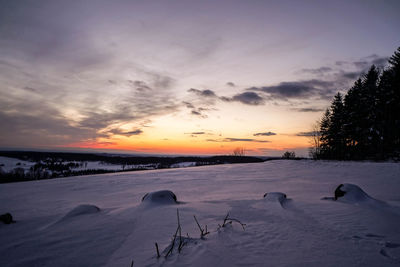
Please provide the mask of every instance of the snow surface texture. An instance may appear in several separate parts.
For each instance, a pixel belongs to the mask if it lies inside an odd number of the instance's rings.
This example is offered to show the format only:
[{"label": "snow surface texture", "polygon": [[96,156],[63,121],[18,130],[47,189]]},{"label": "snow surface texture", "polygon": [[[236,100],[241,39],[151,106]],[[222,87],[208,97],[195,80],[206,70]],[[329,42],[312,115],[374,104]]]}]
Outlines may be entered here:
[{"label": "snow surface texture", "polygon": [[[348,266],[400,266],[400,164],[392,163],[333,162],[321,161],[277,161],[260,163],[208,166],[190,168],[119,173],[5,184],[0,184],[0,214],[11,213],[16,223],[6,225],[0,222],[0,266],[130,266],[133,260],[133,266]],[[149,198],[158,191],[167,189],[176,196],[179,204],[168,198],[169,205],[153,203]],[[166,258],[172,238],[177,229],[177,208],[178,210],[184,245],[180,253],[176,249],[180,241],[176,238],[173,253]],[[234,222],[220,228],[228,212],[230,217],[239,220],[246,225],[244,231],[239,223]],[[345,194],[334,201],[334,192],[341,183]],[[208,233],[202,240],[194,214],[203,230],[207,224]],[[155,245],[157,241],[161,257],[157,258]]]}]

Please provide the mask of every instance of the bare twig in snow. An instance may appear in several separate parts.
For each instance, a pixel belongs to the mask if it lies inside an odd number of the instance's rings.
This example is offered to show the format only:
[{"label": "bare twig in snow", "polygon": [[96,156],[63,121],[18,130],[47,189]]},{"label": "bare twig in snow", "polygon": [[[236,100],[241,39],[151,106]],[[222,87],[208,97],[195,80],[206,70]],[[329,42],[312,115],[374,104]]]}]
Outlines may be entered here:
[{"label": "bare twig in snow", "polygon": [[158,244],[156,241],[155,245],[157,254],[157,258],[160,258],[159,247],[158,248]]},{"label": "bare twig in snow", "polygon": [[179,254],[181,250],[186,243],[183,241],[181,232],[181,228],[179,215],[179,211],[177,208],[177,217],[178,225],[172,241],[171,246],[166,255],[165,254],[165,258],[172,254],[173,250],[175,245],[176,239],[178,236],[179,233],[179,239],[178,250]]},{"label": "bare twig in snow", "polygon": [[209,231],[208,233],[207,226],[206,224],[205,229],[202,228],[197,220],[196,216],[195,215],[193,216],[200,231],[200,235],[201,233],[200,238],[203,239],[205,238],[203,237],[210,233]]},{"label": "bare twig in snow", "polygon": [[229,212],[228,212],[224,219],[222,226],[218,224],[219,228],[217,229],[224,227],[228,224],[232,224],[234,222],[239,223],[242,227],[244,231],[245,229],[246,224],[244,224],[239,220],[234,218],[230,218],[229,216]]}]

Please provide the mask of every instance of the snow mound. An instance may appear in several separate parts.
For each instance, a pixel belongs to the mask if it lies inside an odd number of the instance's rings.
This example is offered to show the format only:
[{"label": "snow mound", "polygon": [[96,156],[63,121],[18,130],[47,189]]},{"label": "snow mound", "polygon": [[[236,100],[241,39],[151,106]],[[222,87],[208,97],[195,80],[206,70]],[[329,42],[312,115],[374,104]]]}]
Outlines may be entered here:
[{"label": "snow mound", "polygon": [[87,214],[91,214],[96,213],[100,211],[100,208],[94,205],[87,204],[83,204],[77,206],[65,215],[62,219],[63,220],[79,216]]},{"label": "snow mound", "polygon": [[363,203],[385,205],[385,202],[375,199],[370,196],[365,192],[358,186],[357,185],[344,183],[345,184],[340,184],[335,190],[334,195],[334,199],[349,203]]},{"label": "snow mound", "polygon": [[273,202],[280,202],[278,203],[283,204],[287,199],[287,198],[286,194],[279,192],[268,192],[270,193],[265,193],[264,196],[263,196],[266,201]]},{"label": "snow mound", "polygon": [[145,194],[142,199],[142,202],[145,203],[162,204],[160,205],[167,204],[176,204],[178,203],[176,195],[171,191],[169,190],[160,190],[162,191],[157,191]]}]

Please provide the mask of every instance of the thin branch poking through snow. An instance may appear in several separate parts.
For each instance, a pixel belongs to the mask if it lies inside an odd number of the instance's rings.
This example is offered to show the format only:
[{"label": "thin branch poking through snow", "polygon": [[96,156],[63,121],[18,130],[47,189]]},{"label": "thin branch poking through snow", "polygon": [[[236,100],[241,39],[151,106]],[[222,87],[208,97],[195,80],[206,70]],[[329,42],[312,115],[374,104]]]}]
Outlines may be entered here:
[{"label": "thin branch poking through snow", "polygon": [[160,258],[159,248],[157,242],[155,244],[157,254],[157,258]]},{"label": "thin branch poking through snow", "polygon": [[203,237],[210,233],[209,231],[208,233],[207,226],[206,224],[205,229],[202,228],[197,220],[196,216],[195,215],[193,216],[200,231],[200,235],[201,233],[200,238],[203,239],[205,238]]},{"label": "thin branch poking through snow", "polygon": [[232,224],[234,222],[239,223],[242,227],[244,231],[245,229],[246,224],[243,223],[239,220],[234,218],[230,218],[229,216],[229,212],[228,212],[224,219],[222,226],[221,225],[217,225],[219,226],[218,230],[219,229],[226,226],[228,224]]},{"label": "thin branch poking through snow", "polygon": [[179,215],[179,211],[177,208],[177,217],[178,223],[179,235],[179,239],[178,252],[180,253],[181,250],[185,244],[182,239],[181,231],[180,220]]},{"label": "thin branch poking through snow", "polygon": [[178,252],[180,253],[181,250],[186,243],[183,241],[181,233],[181,228],[179,215],[179,211],[177,208],[177,217],[178,225],[175,233],[173,237],[173,239],[171,243],[171,246],[167,253],[166,252],[165,258],[166,258],[171,254],[172,254],[175,244],[176,239],[179,232],[179,237]]}]

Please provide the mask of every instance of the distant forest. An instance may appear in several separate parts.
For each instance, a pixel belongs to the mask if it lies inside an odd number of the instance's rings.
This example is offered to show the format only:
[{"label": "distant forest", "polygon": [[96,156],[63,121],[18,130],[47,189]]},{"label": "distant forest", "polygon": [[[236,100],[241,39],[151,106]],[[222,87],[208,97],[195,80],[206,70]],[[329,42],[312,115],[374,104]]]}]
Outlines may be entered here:
[{"label": "distant forest", "polygon": [[395,53],[390,57],[388,66],[381,70],[372,65],[367,73],[361,76],[347,92],[344,96],[339,93],[335,95],[330,107],[326,111],[321,120],[317,123],[317,127],[313,133],[313,147],[310,152],[311,156],[316,159],[357,160],[385,160],[390,159],[399,160],[400,156],[400,46]]},{"label": "distant forest", "polygon": [[[193,166],[213,165],[220,164],[247,163],[263,162],[268,159],[263,159],[241,155],[214,156],[208,157],[162,157],[140,156],[135,156],[116,154],[72,153],[60,152],[45,152],[23,151],[0,151],[0,156],[4,157],[15,158],[24,161],[28,161],[36,163],[27,170],[21,167],[21,163],[17,163],[14,169],[7,172],[3,170],[0,163],[0,183],[14,182],[45,179],[82,175],[86,175],[127,171],[133,171],[153,169],[157,169],[174,168],[174,165],[187,162],[194,164]],[[100,162],[103,164],[112,164],[121,166],[123,168],[118,170],[102,169],[92,169],[86,168],[87,162]]]}]

